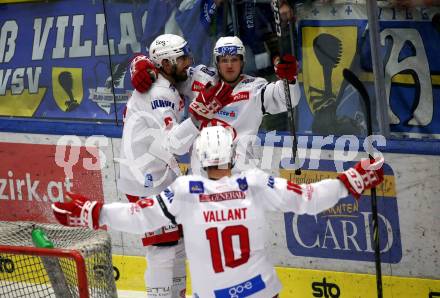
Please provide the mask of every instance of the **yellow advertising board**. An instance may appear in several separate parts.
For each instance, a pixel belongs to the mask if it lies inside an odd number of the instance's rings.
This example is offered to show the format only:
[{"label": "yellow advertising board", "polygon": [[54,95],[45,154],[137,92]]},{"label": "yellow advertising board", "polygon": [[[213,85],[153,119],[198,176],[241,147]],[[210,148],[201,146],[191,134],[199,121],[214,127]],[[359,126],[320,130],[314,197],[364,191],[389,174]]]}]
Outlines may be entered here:
[{"label": "yellow advertising board", "polygon": [[[275,268],[283,286],[280,297],[283,298],[306,298],[321,297],[334,298],[338,297],[355,298],[373,298],[377,297],[376,290],[376,279],[374,274],[364,274],[293,268],[280,267]],[[427,279],[407,277],[387,276],[383,276],[383,297],[414,298],[429,298],[440,297],[440,280]],[[144,257],[113,255],[113,263],[118,279],[116,283],[119,290],[144,291],[144,271],[146,267],[146,262]],[[191,293],[190,282],[190,277],[187,282],[187,295]],[[364,263],[359,262],[360,266]]]}]

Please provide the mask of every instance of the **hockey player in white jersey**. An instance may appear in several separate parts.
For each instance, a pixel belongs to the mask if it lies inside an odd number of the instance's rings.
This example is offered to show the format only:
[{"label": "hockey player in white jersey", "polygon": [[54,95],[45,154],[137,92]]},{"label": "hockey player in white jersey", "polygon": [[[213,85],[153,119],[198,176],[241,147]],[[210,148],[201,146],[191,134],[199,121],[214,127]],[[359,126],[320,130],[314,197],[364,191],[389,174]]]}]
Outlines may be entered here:
[{"label": "hockey player in white jersey", "polygon": [[162,192],[158,195],[143,198],[136,203],[116,203],[104,204],[89,200],[81,195],[70,194],[72,201],[53,203],[52,208],[55,216],[60,223],[70,226],[87,226],[95,229],[103,225],[118,230],[131,233],[141,233],[146,229],[153,230],[170,222],[183,224],[186,249],[192,280],[193,297],[214,298],[235,297],[277,297],[281,286],[265,248],[265,228],[267,224],[264,211],[295,212],[299,214],[317,214],[335,205],[339,200],[351,193],[355,198],[359,198],[363,191],[376,186],[383,181],[382,160],[372,163],[368,160],[363,160],[348,170],[339,174],[337,179],[326,179],[315,183],[298,185],[284,179],[271,176],[257,169],[248,170],[240,174],[232,175],[231,170],[234,158],[233,136],[229,129],[218,126],[203,129],[195,144],[196,150],[202,165],[207,171],[209,179],[193,175],[180,177]]},{"label": "hockey player in white jersey", "polygon": [[[276,59],[275,72],[280,80],[270,83],[266,79],[247,75],[242,73],[245,62],[245,48],[241,40],[235,36],[220,37],[213,48],[213,54],[215,61],[215,68],[202,65],[188,69],[189,76],[187,80],[178,84],[179,91],[189,98],[195,98],[190,107],[190,111],[200,122],[201,128],[212,125],[232,126],[237,136],[255,135],[258,131],[264,113],[274,114],[287,111],[285,100],[291,100],[293,108],[299,102],[300,96],[299,86],[296,82],[297,70],[297,62],[294,56],[286,55],[282,60]],[[221,106],[207,99],[200,91],[206,92],[213,86],[217,84],[219,80],[225,82],[233,88],[229,104]],[[132,74],[132,83],[134,88],[142,92],[149,89],[151,85],[148,72],[152,66],[143,63]],[[287,79],[291,84],[289,85],[291,98],[286,99],[282,79]],[[133,61],[132,68],[136,65],[137,61]]]},{"label": "hockey player in white jersey", "polygon": [[[118,188],[126,195],[130,202],[136,202],[141,197],[147,197],[161,192],[181,174],[174,154],[182,155],[188,151],[199,131],[190,118],[183,122],[184,100],[175,87],[178,83],[187,80],[187,70],[192,63],[192,59],[186,41],[178,35],[165,34],[157,37],[150,46],[150,61],[140,56],[134,58],[138,66],[153,62],[155,66],[150,65],[149,76],[156,81],[148,92],[141,93],[135,90],[127,104],[120,154],[120,175],[118,181]],[[184,296],[186,283],[185,276],[185,257],[183,243],[181,239],[181,229],[177,226],[170,223],[160,229],[145,234],[141,242],[146,247],[147,268],[145,275],[148,297],[175,298]],[[215,99],[221,103],[221,98],[229,98],[230,89],[228,85],[218,86]],[[130,70],[136,73],[136,68]]]},{"label": "hockey player in white jersey", "polygon": [[[241,40],[235,36],[230,36],[226,37],[222,37],[216,42],[213,53],[218,74],[220,80],[230,85],[233,89],[231,94],[232,98],[230,103],[222,108],[214,115],[205,112],[203,107],[207,105],[204,100],[200,95],[190,104],[190,112],[201,121],[201,128],[211,125],[227,125],[232,127],[237,136],[256,135],[262,120],[264,113],[274,114],[287,111],[286,100],[291,100],[292,106],[296,106],[300,98],[300,92],[299,87],[295,80],[297,73],[297,63],[293,56],[276,65],[275,69],[280,80],[270,83],[266,79],[258,77],[253,77],[242,73],[245,62],[245,48]],[[282,79],[287,79],[291,84],[289,85],[291,98],[286,99]],[[202,109],[198,106],[203,102]]]}]

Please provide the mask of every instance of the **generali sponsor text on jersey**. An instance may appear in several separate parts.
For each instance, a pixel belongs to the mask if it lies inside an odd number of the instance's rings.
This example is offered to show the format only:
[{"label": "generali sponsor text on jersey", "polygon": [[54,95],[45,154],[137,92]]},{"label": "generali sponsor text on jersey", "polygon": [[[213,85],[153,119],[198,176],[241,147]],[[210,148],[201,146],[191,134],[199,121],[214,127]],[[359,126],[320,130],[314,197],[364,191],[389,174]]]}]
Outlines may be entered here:
[{"label": "generali sponsor text on jersey", "polygon": [[240,191],[231,191],[227,192],[210,194],[200,194],[199,197],[199,201],[202,202],[215,202],[240,199],[245,199],[246,196],[244,192]]}]

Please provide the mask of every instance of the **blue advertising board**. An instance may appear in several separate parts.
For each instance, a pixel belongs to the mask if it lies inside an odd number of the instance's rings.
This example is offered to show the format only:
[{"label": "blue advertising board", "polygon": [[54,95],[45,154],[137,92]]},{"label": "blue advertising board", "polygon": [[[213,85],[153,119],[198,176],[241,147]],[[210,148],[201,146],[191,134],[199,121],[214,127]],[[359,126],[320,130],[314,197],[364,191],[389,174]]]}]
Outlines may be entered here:
[{"label": "blue advertising board", "polygon": [[[370,192],[366,192],[359,200],[354,199],[351,195],[339,201],[337,205],[315,216],[307,215],[297,215],[293,213],[285,213],[286,240],[289,251],[296,256],[301,256],[375,262],[374,253],[373,230],[371,226],[372,217]],[[394,174],[389,164],[384,164],[385,181],[377,190],[379,225],[379,238],[382,263],[399,263],[402,258],[402,246],[400,232],[399,215],[396,195]],[[330,160],[320,160],[318,169],[312,171],[308,170],[299,177],[291,176],[295,182],[300,183],[310,182],[328,177],[336,176],[335,162]],[[355,164],[347,161],[344,165],[345,169]]]},{"label": "blue advertising board", "polygon": [[[370,34],[365,7],[361,5],[336,3],[331,5],[322,6],[316,5],[302,11],[298,27],[299,53],[302,68],[303,96],[298,107],[298,132],[318,134],[348,134],[365,135],[366,119],[365,108],[356,91],[344,81],[342,72],[345,67],[356,73],[365,84],[372,101],[373,124],[374,128],[378,127],[375,115],[377,110],[376,102],[380,99],[388,109],[390,130],[393,135],[407,137],[440,138],[440,111],[435,103],[440,97],[440,57],[437,52],[440,41],[440,26],[435,23],[435,16],[440,14],[440,9],[436,7],[429,8],[397,9],[390,7],[379,7],[379,28],[380,44],[378,49],[384,65],[385,78],[384,78],[386,98],[375,99],[374,80],[371,53]],[[329,132],[327,126],[332,126]]]}]

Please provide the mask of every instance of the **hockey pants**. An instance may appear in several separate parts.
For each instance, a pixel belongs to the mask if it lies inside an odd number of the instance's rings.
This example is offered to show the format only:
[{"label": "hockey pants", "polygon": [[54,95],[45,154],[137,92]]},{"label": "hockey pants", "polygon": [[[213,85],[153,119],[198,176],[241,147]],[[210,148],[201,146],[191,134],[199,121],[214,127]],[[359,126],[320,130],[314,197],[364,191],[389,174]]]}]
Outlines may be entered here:
[{"label": "hockey pants", "polygon": [[176,298],[185,297],[186,287],[186,278],[185,261],[186,257],[184,248],[183,239],[180,239],[177,245],[171,246],[147,246],[146,258],[147,262],[147,268],[144,276],[146,285],[147,295],[148,298]]}]

